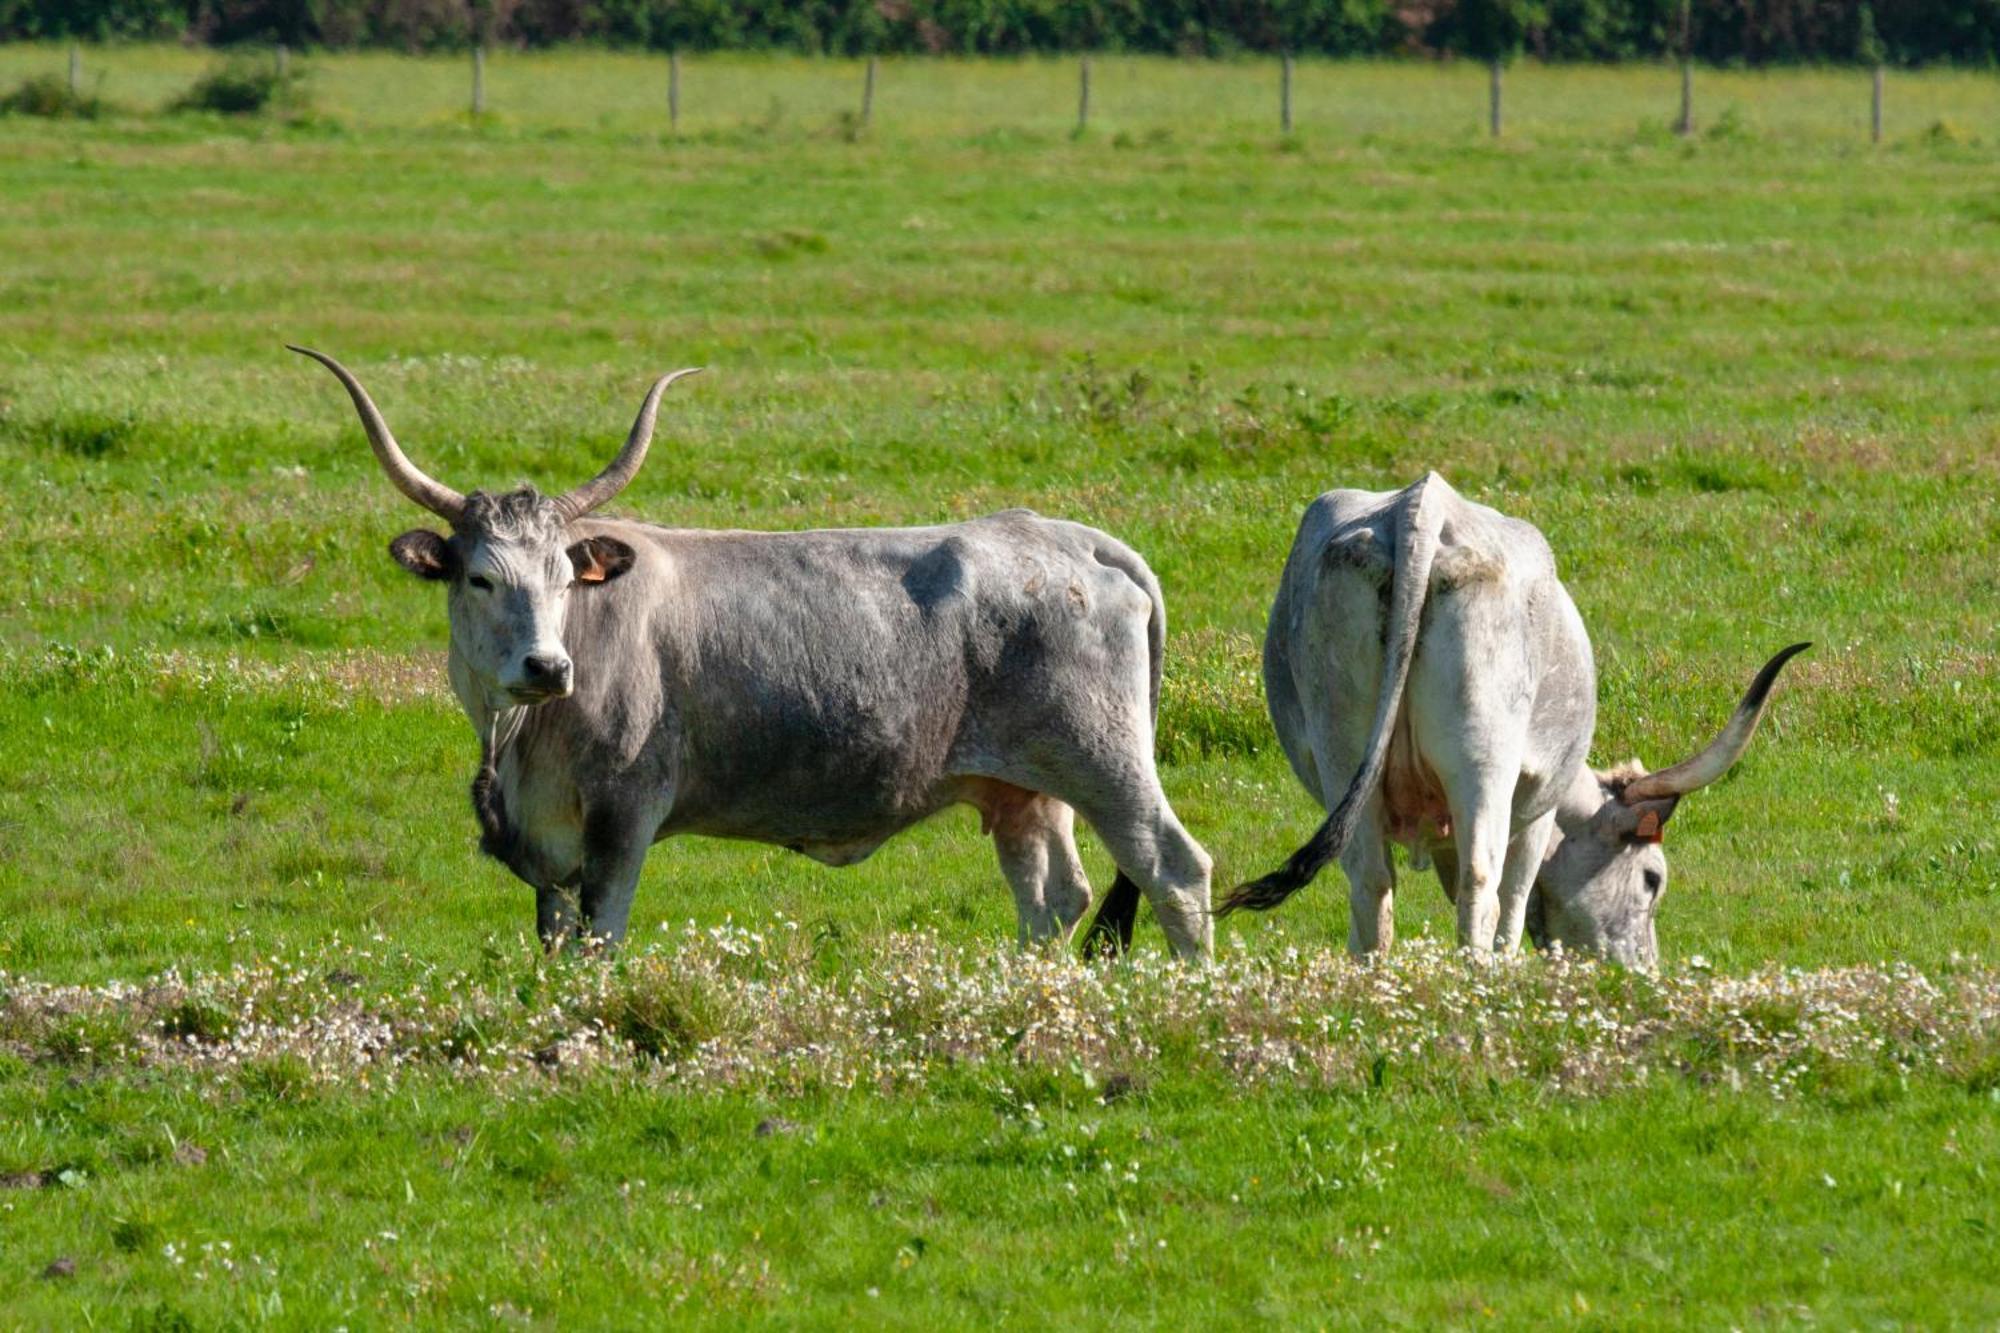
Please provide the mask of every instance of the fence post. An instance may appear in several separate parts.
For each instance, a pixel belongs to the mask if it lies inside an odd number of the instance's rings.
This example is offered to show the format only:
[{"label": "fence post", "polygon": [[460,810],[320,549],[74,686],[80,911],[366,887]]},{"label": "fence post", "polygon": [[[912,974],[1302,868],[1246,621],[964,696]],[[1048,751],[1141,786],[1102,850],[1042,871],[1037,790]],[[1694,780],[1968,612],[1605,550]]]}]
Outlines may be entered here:
[{"label": "fence post", "polygon": [[1683,0],[1680,9],[1680,44],[1681,106],[1675,129],[1678,135],[1685,137],[1693,134],[1691,56],[1691,0]]},{"label": "fence post", "polygon": [[68,56],[67,81],[69,94],[72,100],[78,98],[80,83],[80,56],[78,42],[73,38],[69,45]]},{"label": "fence post", "polygon": [[484,52],[482,43],[475,42],[473,49],[471,113],[476,118],[484,115],[485,109],[484,76]]},{"label": "fence post", "polygon": [[1877,145],[1881,143],[1883,130],[1884,68],[1882,64],[1878,63],[1874,66],[1872,82],[1871,126],[1872,143]]},{"label": "fence post", "polygon": [[282,88],[288,77],[289,67],[288,46],[282,42],[276,45],[274,56],[275,60],[275,73]]},{"label": "fence post", "polygon": [[867,60],[861,110],[861,125],[866,130],[872,123],[872,110],[878,71],[878,58],[872,55]]},{"label": "fence post", "polygon": [[1489,121],[1490,137],[1499,138],[1502,132],[1502,62],[1496,58],[1490,64],[1489,111]]},{"label": "fence post", "polygon": [[1081,135],[1086,131],[1089,112],[1091,77],[1091,58],[1085,54],[1081,60],[1077,124],[1075,133]]},{"label": "fence post", "polygon": [[670,133],[677,135],[680,116],[680,99],[681,63],[678,49],[673,49],[669,55],[669,72],[668,105],[670,120]]},{"label": "fence post", "polygon": [[1294,63],[1292,54],[1287,50],[1281,56],[1281,129],[1283,134],[1288,137],[1293,133],[1293,104],[1292,100]]}]

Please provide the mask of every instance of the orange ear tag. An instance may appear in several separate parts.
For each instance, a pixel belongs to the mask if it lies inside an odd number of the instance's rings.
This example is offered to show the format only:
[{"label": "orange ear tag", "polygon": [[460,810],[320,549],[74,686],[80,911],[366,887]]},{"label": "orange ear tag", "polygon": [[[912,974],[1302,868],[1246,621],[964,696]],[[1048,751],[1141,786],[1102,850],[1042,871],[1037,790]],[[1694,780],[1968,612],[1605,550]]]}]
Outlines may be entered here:
[{"label": "orange ear tag", "polygon": [[1661,820],[1657,812],[1649,810],[1640,815],[1633,835],[1637,840],[1649,843],[1660,843],[1663,837]]}]

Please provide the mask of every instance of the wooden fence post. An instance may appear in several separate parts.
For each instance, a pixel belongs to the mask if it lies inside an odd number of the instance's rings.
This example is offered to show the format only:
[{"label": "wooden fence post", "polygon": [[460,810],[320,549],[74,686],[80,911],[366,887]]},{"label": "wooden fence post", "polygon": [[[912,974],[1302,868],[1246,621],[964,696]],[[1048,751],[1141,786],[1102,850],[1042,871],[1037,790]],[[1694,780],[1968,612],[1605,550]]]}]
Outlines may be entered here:
[{"label": "wooden fence post", "polygon": [[77,41],[73,39],[69,44],[67,79],[69,95],[73,101],[78,97],[80,84],[80,53]]},{"label": "wooden fence post", "polygon": [[289,60],[287,44],[281,42],[276,46],[274,54],[275,72],[281,88],[287,80],[289,71]]},{"label": "wooden fence post", "polygon": [[475,118],[485,115],[484,70],[484,53],[483,44],[476,41],[473,47],[471,113]]},{"label": "wooden fence post", "polygon": [[1281,63],[1281,129],[1283,134],[1288,137],[1293,133],[1293,73],[1294,67],[1292,54],[1287,51],[1282,54]]},{"label": "wooden fence post", "polygon": [[1489,109],[1489,121],[1490,137],[1499,138],[1502,133],[1502,62],[1496,58],[1490,63]]},{"label": "wooden fence post", "polygon": [[872,123],[872,109],[878,72],[878,58],[872,55],[867,60],[861,109],[861,125],[866,130]]},{"label": "wooden fence post", "polygon": [[1084,55],[1081,60],[1078,111],[1076,134],[1081,135],[1086,131],[1089,112],[1091,76],[1091,61],[1089,55]]},{"label": "wooden fence post", "polygon": [[670,120],[670,133],[677,135],[680,116],[680,103],[681,63],[678,49],[673,49],[669,55],[669,72],[668,105]]},{"label": "wooden fence post", "polygon": [[1677,134],[1684,137],[1692,135],[1694,127],[1692,114],[1691,37],[1691,0],[1683,0],[1680,9],[1680,44],[1681,106],[1675,129]]},{"label": "wooden fence post", "polygon": [[1874,67],[1872,81],[1871,126],[1872,143],[1878,145],[1882,142],[1883,128],[1884,78],[1884,66],[1878,62]]}]

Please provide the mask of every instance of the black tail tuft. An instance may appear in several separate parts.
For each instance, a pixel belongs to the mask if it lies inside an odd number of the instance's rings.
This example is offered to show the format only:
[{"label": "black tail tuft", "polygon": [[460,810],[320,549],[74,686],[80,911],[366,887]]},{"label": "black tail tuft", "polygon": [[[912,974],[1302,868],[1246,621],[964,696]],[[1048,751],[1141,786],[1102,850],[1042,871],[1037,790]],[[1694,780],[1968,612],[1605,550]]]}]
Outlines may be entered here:
[{"label": "black tail tuft", "polygon": [[1096,915],[1085,933],[1081,949],[1084,960],[1093,960],[1101,955],[1117,957],[1130,951],[1140,896],[1139,886],[1120,868]]},{"label": "black tail tuft", "polygon": [[1343,801],[1341,806],[1323,822],[1308,841],[1294,853],[1282,867],[1258,879],[1236,886],[1211,913],[1219,920],[1244,907],[1256,911],[1268,911],[1279,906],[1295,893],[1307,886],[1327,863],[1339,855],[1346,840],[1345,831],[1341,826],[1347,816],[1351,801]]}]

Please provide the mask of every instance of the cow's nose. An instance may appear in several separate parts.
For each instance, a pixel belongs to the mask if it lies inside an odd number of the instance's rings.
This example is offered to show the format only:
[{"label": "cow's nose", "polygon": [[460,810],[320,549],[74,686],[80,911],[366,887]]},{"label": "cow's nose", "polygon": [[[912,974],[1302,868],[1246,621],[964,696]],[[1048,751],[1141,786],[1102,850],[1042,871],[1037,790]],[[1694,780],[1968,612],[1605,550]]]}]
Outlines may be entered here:
[{"label": "cow's nose", "polygon": [[571,662],[566,656],[555,654],[534,654],[526,657],[523,662],[523,671],[528,682],[539,687],[559,687],[566,684],[571,668]]}]

